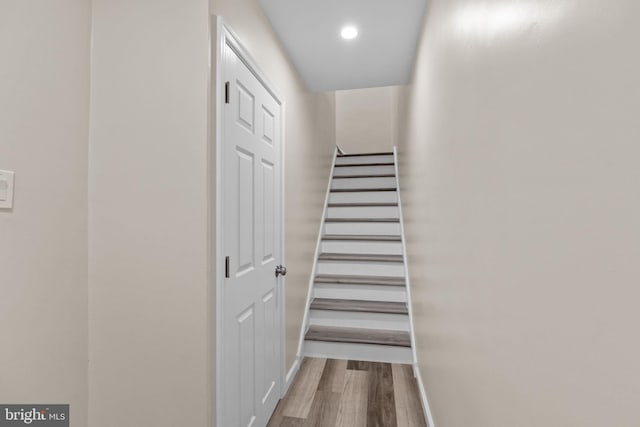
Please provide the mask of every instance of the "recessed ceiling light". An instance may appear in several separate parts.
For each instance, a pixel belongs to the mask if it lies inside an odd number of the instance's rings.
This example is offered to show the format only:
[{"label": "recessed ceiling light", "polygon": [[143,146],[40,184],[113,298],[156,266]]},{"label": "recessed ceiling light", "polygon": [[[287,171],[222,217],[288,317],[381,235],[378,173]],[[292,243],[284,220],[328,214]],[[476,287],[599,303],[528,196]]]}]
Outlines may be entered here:
[{"label": "recessed ceiling light", "polygon": [[346,26],[342,28],[341,33],[342,38],[347,39],[352,39],[358,36],[358,31],[356,27],[352,26]]}]

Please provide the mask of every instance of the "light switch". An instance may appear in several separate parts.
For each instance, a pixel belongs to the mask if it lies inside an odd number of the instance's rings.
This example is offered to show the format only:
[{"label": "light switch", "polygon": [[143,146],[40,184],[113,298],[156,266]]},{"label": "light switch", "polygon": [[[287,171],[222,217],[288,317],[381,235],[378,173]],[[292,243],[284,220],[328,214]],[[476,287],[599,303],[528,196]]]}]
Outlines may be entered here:
[{"label": "light switch", "polygon": [[0,209],[11,209],[13,206],[13,200],[14,178],[14,172],[10,171],[4,171],[0,170]]}]

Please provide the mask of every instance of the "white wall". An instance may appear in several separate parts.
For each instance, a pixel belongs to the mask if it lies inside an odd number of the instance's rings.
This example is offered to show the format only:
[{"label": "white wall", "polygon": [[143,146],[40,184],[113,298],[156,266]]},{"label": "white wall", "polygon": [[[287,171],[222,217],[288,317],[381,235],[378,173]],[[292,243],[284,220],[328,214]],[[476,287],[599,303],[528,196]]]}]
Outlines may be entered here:
[{"label": "white wall", "polygon": [[14,210],[0,210],[0,395],[0,403],[69,403],[71,407],[71,426],[87,426],[87,151],[88,129],[90,4],[84,0],[63,0],[52,2],[25,0],[2,0],[0,7],[0,169],[16,171]]},{"label": "white wall", "polygon": [[397,141],[398,131],[398,92],[400,87],[396,86],[336,91],[336,140],[338,145],[347,153],[387,152],[392,150]]},{"label": "white wall", "polygon": [[267,19],[255,0],[211,0],[211,14],[223,17],[233,30],[261,68],[286,100],[286,207],[286,263],[288,270],[286,281],[286,366],[288,370],[294,362],[300,333],[318,231],[323,210],[323,205],[335,144],[335,98],[333,93],[311,93],[306,90],[303,83],[284,52]]},{"label": "white wall", "polygon": [[89,210],[90,216],[89,394],[90,426],[209,426],[212,391],[209,348],[210,339],[208,270],[208,146],[207,121],[208,71],[208,0],[93,0],[93,25]]},{"label": "white wall", "polygon": [[640,395],[640,344],[638,337],[640,287],[640,191],[640,144],[640,58],[637,54],[639,3],[635,1],[564,0],[560,1],[436,0],[430,2],[411,86],[404,92],[406,125],[400,148],[400,167],[417,333],[419,365],[438,427],[637,426]]}]

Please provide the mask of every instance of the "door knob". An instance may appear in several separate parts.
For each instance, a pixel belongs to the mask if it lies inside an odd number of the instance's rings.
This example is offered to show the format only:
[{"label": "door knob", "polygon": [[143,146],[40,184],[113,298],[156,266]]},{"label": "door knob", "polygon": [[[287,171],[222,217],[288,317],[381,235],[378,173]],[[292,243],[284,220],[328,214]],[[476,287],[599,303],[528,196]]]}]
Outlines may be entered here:
[{"label": "door knob", "polygon": [[275,269],[275,275],[276,277],[281,276],[286,276],[287,272],[287,268],[286,267],[282,265],[278,265]]}]

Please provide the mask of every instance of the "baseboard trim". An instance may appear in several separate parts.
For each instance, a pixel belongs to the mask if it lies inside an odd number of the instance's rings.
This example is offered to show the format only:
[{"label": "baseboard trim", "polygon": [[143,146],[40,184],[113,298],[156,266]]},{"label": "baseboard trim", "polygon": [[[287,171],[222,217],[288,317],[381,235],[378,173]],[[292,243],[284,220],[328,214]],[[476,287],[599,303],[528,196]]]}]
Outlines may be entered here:
[{"label": "baseboard trim", "polygon": [[300,367],[300,361],[301,357],[297,356],[294,361],[290,369],[286,375],[285,382],[285,386],[281,397],[282,397],[286,394],[290,387]]},{"label": "baseboard trim", "polygon": [[427,397],[426,391],[422,379],[417,363],[413,365],[414,375],[416,379],[419,391],[421,401],[425,418],[427,422],[427,427],[435,427],[435,426]]}]

